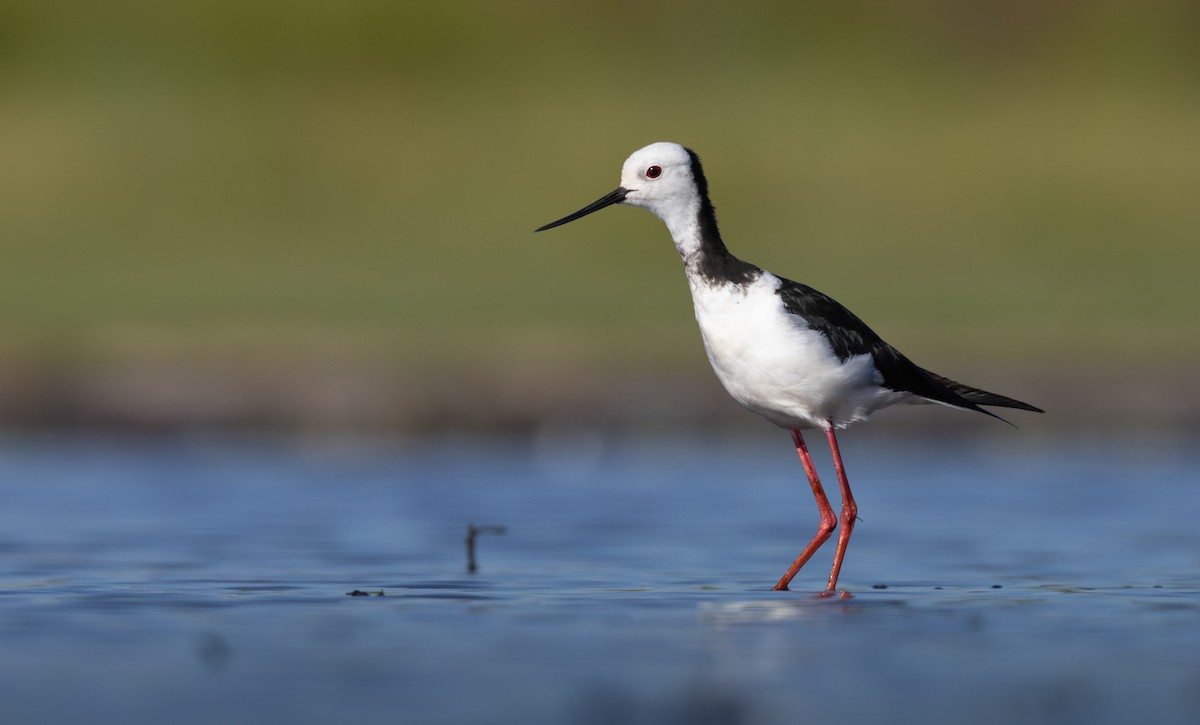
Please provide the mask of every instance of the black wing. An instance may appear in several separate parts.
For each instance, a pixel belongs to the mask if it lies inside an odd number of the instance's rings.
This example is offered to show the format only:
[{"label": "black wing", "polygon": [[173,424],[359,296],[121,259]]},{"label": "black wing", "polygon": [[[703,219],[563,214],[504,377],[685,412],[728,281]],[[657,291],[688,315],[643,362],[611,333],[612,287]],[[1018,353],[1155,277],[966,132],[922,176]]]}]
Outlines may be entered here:
[{"label": "black wing", "polygon": [[1042,411],[1025,403],[970,387],[924,370],[882,339],[863,321],[834,299],[806,285],[782,279],[778,292],[787,311],[804,319],[809,327],[825,336],[835,354],[843,361],[853,356],[869,354],[882,377],[884,386],[892,390],[909,393],[931,400],[999,417],[978,406],[982,404],[1024,409],[1038,412]]},{"label": "black wing", "polygon": [[932,379],[958,394],[963,398],[979,405],[984,405],[1017,409],[1044,414],[1045,411],[1032,405],[1001,395],[969,386],[931,372],[926,370],[925,373]]}]

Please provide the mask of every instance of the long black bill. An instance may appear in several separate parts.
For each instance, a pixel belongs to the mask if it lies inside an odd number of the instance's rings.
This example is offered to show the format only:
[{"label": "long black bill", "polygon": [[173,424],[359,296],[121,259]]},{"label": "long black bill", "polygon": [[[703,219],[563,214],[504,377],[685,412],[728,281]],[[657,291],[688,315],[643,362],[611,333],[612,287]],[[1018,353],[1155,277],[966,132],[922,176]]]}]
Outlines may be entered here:
[{"label": "long black bill", "polygon": [[563,218],[545,225],[534,231],[538,232],[559,226],[575,220],[604,208],[623,201],[628,194],[628,190],[622,187],[618,188],[601,198],[579,210]]}]

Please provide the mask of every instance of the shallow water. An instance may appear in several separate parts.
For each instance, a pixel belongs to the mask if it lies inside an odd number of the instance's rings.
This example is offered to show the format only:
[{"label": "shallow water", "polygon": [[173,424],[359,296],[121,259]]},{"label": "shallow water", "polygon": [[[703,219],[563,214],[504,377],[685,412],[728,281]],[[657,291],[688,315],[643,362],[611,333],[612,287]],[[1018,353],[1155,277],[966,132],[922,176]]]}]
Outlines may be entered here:
[{"label": "shallow water", "polygon": [[[971,444],[892,442],[845,436],[843,451],[861,512],[841,582],[852,598],[820,598],[833,546],[819,553],[786,593],[768,590],[816,529],[816,509],[785,435],[758,440],[609,440],[581,431],[528,441],[463,439],[396,443],[9,437],[0,441],[0,696],[7,722],[106,722],[729,723],[916,721],[991,723],[1199,722],[1200,712],[1200,455],[1171,447],[1125,449],[1075,441],[1033,444],[1020,434]],[[469,523],[504,525],[507,532],[478,537],[479,572],[467,575],[464,537]],[[828,479],[827,450],[815,439],[811,446]],[[384,596],[346,596],[355,589]]]}]

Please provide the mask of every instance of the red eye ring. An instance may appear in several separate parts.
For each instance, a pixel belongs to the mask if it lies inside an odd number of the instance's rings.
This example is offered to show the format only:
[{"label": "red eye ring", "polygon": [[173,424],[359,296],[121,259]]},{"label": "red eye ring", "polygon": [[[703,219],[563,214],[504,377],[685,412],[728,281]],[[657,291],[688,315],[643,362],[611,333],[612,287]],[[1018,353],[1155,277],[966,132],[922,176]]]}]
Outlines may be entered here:
[{"label": "red eye ring", "polygon": [[644,175],[648,178],[653,179],[657,178],[661,175],[662,171],[660,166],[655,165],[648,167]]}]

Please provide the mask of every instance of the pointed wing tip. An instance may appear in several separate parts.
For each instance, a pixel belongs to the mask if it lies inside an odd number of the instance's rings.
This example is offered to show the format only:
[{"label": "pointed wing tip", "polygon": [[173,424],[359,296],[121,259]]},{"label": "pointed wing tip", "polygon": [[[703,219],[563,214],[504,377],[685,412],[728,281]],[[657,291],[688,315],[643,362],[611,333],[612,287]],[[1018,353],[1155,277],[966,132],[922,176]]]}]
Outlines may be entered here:
[{"label": "pointed wing tip", "polygon": [[[976,406],[975,409],[1007,424],[1014,428],[1018,428],[1019,426],[1007,419],[980,406]],[[1022,403],[1021,405],[1007,405],[1002,407],[1036,413],[1043,413],[1046,411],[1031,405]]]}]

